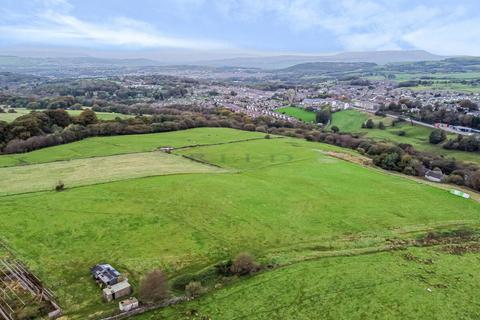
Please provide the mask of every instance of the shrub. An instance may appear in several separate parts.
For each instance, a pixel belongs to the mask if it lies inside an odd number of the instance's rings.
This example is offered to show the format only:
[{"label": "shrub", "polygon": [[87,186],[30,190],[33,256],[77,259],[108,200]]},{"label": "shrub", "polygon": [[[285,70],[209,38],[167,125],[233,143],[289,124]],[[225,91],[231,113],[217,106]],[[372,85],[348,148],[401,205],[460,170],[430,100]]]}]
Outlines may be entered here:
[{"label": "shrub", "polygon": [[95,112],[90,109],[84,109],[77,118],[77,122],[80,124],[85,125],[93,124],[98,122],[98,120]]},{"label": "shrub", "polygon": [[385,126],[383,122],[381,120],[378,125],[378,128],[382,130],[385,130]]},{"label": "shrub", "polygon": [[369,129],[373,129],[374,127],[374,123],[372,119],[368,119],[365,124],[365,128]]},{"label": "shrub", "polygon": [[148,303],[153,303],[162,301],[169,297],[169,294],[167,278],[164,272],[160,270],[154,270],[148,274],[140,283],[139,296],[141,301]]},{"label": "shrub", "polygon": [[271,138],[270,134],[268,134],[263,137],[266,139],[271,139]]},{"label": "shrub", "polygon": [[226,276],[231,276],[231,269],[233,264],[232,260],[228,260],[225,262],[221,262],[216,265],[215,266],[216,271],[219,275]]},{"label": "shrub", "polygon": [[205,290],[202,285],[201,282],[195,281],[191,281],[185,288],[185,290],[187,297],[195,298],[201,295]]},{"label": "shrub", "polygon": [[328,124],[330,121],[331,117],[331,113],[329,110],[325,109],[326,110],[321,110],[316,113],[316,123]]},{"label": "shrub", "polygon": [[402,130],[398,131],[397,130],[397,135],[400,136],[405,136],[406,134],[406,132]]},{"label": "shrub", "polygon": [[332,132],[337,133],[340,131],[339,127],[334,125],[334,126],[331,127]]},{"label": "shrub", "polygon": [[62,181],[58,181],[55,187],[55,190],[58,192],[65,190],[65,185]]},{"label": "shrub", "polygon": [[448,176],[447,176],[445,180],[446,183],[450,183],[458,185],[462,185],[464,184],[464,180],[462,176],[457,174],[452,174]]},{"label": "shrub", "polygon": [[245,275],[250,274],[256,272],[260,270],[260,266],[249,253],[241,253],[236,256],[230,269],[233,274],[241,275]]},{"label": "shrub", "polygon": [[432,144],[437,144],[443,142],[446,138],[446,133],[442,130],[438,130],[438,129],[432,131],[429,137],[429,142]]}]

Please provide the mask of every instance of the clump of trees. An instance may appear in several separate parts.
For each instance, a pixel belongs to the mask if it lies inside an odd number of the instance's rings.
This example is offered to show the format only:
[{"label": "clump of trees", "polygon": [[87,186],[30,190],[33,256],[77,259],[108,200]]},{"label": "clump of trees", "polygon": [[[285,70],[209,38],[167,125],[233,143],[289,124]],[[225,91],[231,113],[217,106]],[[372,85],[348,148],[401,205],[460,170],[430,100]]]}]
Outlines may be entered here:
[{"label": "clump of trees", "polygon": [[438,144],[446,140],[446,136],[447,138],[445,131],[438,129],[436,129],[431,132],[429,136],[429,142],[432,144]]},{"label": "clump of trees", "polygon": [[480,152],[480,136],[479,134],[475,134],[470,136],[465,136],[459,135],[454,139],[449,139],[443,146],[443,148],[451,150],[457,150],[471,152]]},{"label": "clump of trees", "polygon": [[373,129],[375,126],[374,121],[371,119],[369,119],[362,124],[362,128],[371,129]]},{"label": "clump of trees", "polygon": [[316,113],[316,123],[327,124],[330,122],[331,118],[331,111],[327,109],[322,109]]},{"label": "clump of trees", "polygon": [[145,303],[155,303],[163,301],[170,296],[166,274],[160,270],[154,270],[147,274],[145,278],[141,281],[139,291],[139,296],[141,301]]}]

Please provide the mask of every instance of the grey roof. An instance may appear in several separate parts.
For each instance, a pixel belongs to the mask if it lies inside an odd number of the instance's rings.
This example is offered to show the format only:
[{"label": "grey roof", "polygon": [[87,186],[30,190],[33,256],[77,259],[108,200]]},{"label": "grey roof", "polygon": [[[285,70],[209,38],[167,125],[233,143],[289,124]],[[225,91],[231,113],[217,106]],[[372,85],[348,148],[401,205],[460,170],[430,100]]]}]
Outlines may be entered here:
[{"label": "grey roof", "polygon": [[120,273],[116,270],[109,264],[98,264],[91,269],[91,272],[94,277],[99,280],[105,284],[109,284],[113,281],[116,282],[116,281],[120,275]]},{"label": "grey roof", "polygon": [[438,179],[442,179],[444,176],[442,172],[438,171],[429,170],[425,173],[425,177],[426,176]]},{"label": "grey roof", "polygon": [[114,293],[131,287],[128,281],[126,280],[110,286],[102,290],[105,292],[110,292]]}]

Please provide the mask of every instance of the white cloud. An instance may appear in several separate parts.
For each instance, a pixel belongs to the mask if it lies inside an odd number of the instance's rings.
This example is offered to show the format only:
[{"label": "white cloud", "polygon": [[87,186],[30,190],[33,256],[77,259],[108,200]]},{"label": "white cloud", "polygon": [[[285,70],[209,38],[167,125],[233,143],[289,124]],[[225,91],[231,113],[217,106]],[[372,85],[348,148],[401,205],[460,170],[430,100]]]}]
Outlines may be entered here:
[{"label": "white cloud", "polygon": [[[430,6],[424,1],[417,1],[397,0],[393,1],[387,0],[262,0],[213,0],[206,3],[230,19],[237,19],[246,21],[265,19],[265,16],[273,17],[277,22],[289,27],[300,35],[304,32],[319,29],[329,32],[338,40],[345,50],[375,50],[413,48],[429,50],[436,53],[453,54],[463,53],[480,55],[480,19],[472,14],[472,8],[467,8],[468,3],[462,0],[449,2],[439,1]],[[185,1],[194,1],[198,5],[206,2],[201,0],[181,0]]]},{"label": "white cloud", "polygon": [[413,31],[404,35],[404,39],[415,47],[419,47],[442,54],[449,55],[447,54],[463,55],[467,54],[476,55],[480,55],[480,27],[478,19],[467,19],[467,20],[452,22],[441,25],[429,25]]},{"label": "white cloud", "polygon": [[[65,0],[37,0],[43,4],[45,9],[31,17],[32,23],[0,24],[0,34],[6,37],[20,41],[55,44],[86,45],[115,46],[151,48],[160,47],[194,49],[202,50],[230,48],[228,44],[213,41],[181,38],[164,35],[148,23],[124,17],[115,17],[100,23],[81,20],[70,13],[73,7]],[[23,22],[29,19],[22,19]]]}]

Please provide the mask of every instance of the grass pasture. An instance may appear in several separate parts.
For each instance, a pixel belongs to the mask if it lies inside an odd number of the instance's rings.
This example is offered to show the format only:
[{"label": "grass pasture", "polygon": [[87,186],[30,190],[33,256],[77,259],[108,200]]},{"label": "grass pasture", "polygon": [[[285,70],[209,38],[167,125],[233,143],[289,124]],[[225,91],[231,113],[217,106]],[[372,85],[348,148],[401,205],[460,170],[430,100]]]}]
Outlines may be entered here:
[{"label": "grass pasture", "polygon": [[95,137],[68,144],[46,148],[23,154],[0,155],[0,167],[20,165],[34,164],[83,158],[96,157],[141,152],[150,152],[164,146],[178,147],[216,143],[222,143],[233,142],[239,140],[263,138],[265,134],[255,132],[239,131],[223,128],[198,128],[190,130],[153,134],[101,137]]},{"label": "grass pasture", "polygon": [[[418,150],[455,158],[460,160],[480,163],[480,159],[479,155],[475,153],[451,150],[447,150],[438,145],[433,145],[429,143],[429,136],[432,130],[431,128],[411,124],[407,122],[398,123],[392,128],[392,119],[388,117],[379,117],[355,110],[350,110],[338,111],[332,115],[332,121],[331,126],[336,125],[343,132],[362,133],[371,138],[380,141],[399,143],[407,143],[412,145]],[[380,120],[385,124],[386,130],[374,129],[365,129],[360,126],[369,118],[373,120],[376,126]],[[454,139],[457,136],[453,134],[447,134],[448,138]],[[400,136],[397,132],[404,131],[406,135]]]},{"label": "grass pasture", "polygon": [[[476,283],[480,282],[480,268],[478,264],[478,255],[472,254],[461,256],[448,255],[432,249],[410,249],[405,251],[381,253],[349,257],[336,257],[314,261],[304,262],[262,274],[227,286],[223,289],[204,296],[198,300],[176,306],[157,312],[144,315],[134,318],[140,320],[169,319],[196,319],[187,315],[192,310],[196,310],[198,318],[205,316],[215,319],[374,319],[419,319],[427,315],[435,315],[434,319],[478,319],[480,315],[480,306],[471,293],[477,291]],[[417,261],[409,261],[404,258],[407,253],[420,259],[432,259],[433,264],[427,264]]]},{"label": "grass pasture", "polygon": [[288,116],[293,117],[299,120],[306,122],[315,122],[316,118],[316,116],[315,112],[308,111],[302,108],[292,106],[288,107],[286,107],[280,108],[275,110],[275,112],[287,115]]},{"label": "grass pasture", "polygon": [[18,166],[11,168],[0,168],[0,175],[2,179],[0,183],[0,196],[37,191],[53,190],[58,182],[62,181],[66,188],[76,187],[85,185],[152,176],[175,174],[224,172],[224,170],[215,167],[202,164],[177,156],[158,151],[156,152],[140,153],[72,160],[22,166]]},{"label": "grass pasture", "polygon": [[[100,158],[86,158],[131,152],[130,164],[150,171],[151,164],[141,165],[151,155],[156,160],[157,152],[146,153],[163,145],[184,146],[203,144],[177,150],[159,163],[185,155],[220,166],[228,171],[221,174],[213,172],[156,176],[85,185],[62,192],[46,191],[0,197],[0,236],[16,253],[56,294],[69,319],[94,319],[111,314],[118,304],[101,302],[99,289],[89,277],[89,267],[100,262],[110,262],[129,278],[135,289],[145,273],[156,268],[164,269],[171,278],[196,273],[243,251],[251,252],[261,261],[289,266],[232,283],[196,301],[154,314],[145,315],[144,319],[181,319],[190,306],[215,319],[270,319],[275,318],[310,319],[319,313],[326,318],[374,318],[385,304],[393,309],[387,316],[405,314],[407,318],[426,316],[439,305],[447,320],[451,314],[474,315],[478,305],[471,304],[462,310],[467,297],[478,295],[478,254],[455,260],[450,256],[437,257],[430,273],[429,266],[408,266],[399,253],[316,259],[334,252],[349,252],[387,246],[389,239],[411,239],[417,233],[435,229],[476,228],[480,225],[480,204],[451,195],[447,191],[327,156],[324,151],[353,152],[333,146],[291,138],[264,139],[262,134],[225,129],[203,128],[159,134],[88,139],[77,143],[36,151],[53,150],[28,159],[39,166],[62,165],[58,160],[76,158],[68,163],[91,161],[87,167],[92,168]],[[426,288],[437,282],[448,284],[448,289],[424,296]],[[115,158],[121,164],[122,156],[113,156],[99,172],[115,171]],[[63,172],[55,169],[50,171],[49,178],[56,181]],[[419,300],[423,305],[408,313],[403,305],[415,307]],[[25,171],[24,179],[43,170]],[[1,170],[20,170],[31,166],[15,166]],[[418,251],[418,255],[436,255],[432,252]],[[182,162],[174,162],[172,167],[183,166]],[[405,282],[391,281],[406,278]],[[100,173],[95,179],[104,179]],[[371,288],[361,286],[373,283]]]}]

